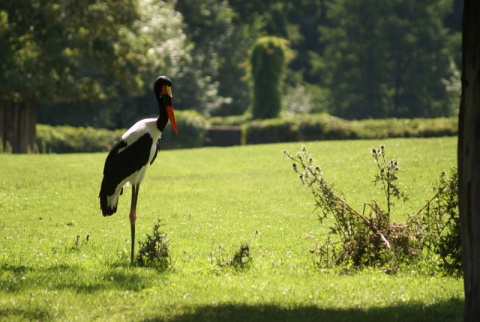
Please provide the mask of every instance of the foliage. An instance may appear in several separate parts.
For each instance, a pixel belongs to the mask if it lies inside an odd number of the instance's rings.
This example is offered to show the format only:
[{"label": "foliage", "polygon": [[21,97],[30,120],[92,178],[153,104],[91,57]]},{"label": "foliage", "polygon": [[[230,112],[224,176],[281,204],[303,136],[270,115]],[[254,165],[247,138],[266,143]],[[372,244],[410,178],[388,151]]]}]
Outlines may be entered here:
[{"label": "foliage", "polygon": [[109,151],[115,142],[120,138],[124,131],[120,130],[112,131],[104,129],[97,129],[89,127],[83,128],[84,127],[58,126],[52,126],[37,124],[37,146],[40,153],[58,153],[93,152],[102,152]]},{"label": "foliage", "polygon": [[253,82],[253,96],[252,117],[255,119],[265,119],[278,117],[281,109],[282,91],[282,83],[284,76],[285,68],[290,56],[288,41],[277,37],[264,37],[257,39],[250,55],[250,69]]},{"label": "foliage", "polygon": [[[325,242],[312,251],[318,254],[320,259],[319,265],[330,267],[342,264],[350,264],[356,267],[383,266],[390,265],[390,269],[396,269],[395,261],[403,257],[411,258],[419,252],[409,241],[408,227],[404,225],[393,224],[390,220],[390,200],[399,190],[395,184],[396,178],[394,174],[399,166],[393,161],[379,165],[379,173],[376,180],[381,182],[388,201],[388,212],[383,210],[376,200],[365,204],[361,213],[355,210],[333,187],[325,178],[319,166],[314,165],[313,159],[306,151],[305,147],[294,156],[285,151],[285,155],[293,162],[293,170],[298,174],[302,183],[308,187],[315,200],[315,209],[320,212],[318,217],[321,224],[328,219],[333,219],[333,223]],[[386,176],[380,173],[386,170],[390,173]],[[377,154],[375,151],[375,157],[378,162]],[[384,149],[380,150],[384,153]]]},{"label": "foliage", "polygon": [[209,121],[210,125],[219,126],[238,126],[246,124],[251,121],[251,114],[249,113],[245,113],[241,115],[234,115],[221,117],[219,116],[210,118]]},{"label": "foliage", "polygon": [[[243,139],[243,144],[250,144],[326,140],[353,139],[373,139],[401,137],[430,137],[453,136],[457,134],[457,118],[452,118],[400,120],[396,119],[353,121],[344,120],[326,114],[289,116],[281,119],[274,119],[258,121],[250,121],[248,116],[216,117],[208,121],[196,111],[176,111],[177,125],[181,131],[177,136],[167,125],[161,140],[161,149],[191,148],[204,146],[206,132],[209,125],[242,125]],[[43,153],[103,152],[108,150],[126,130],[122,129],[113,131],[88,127],[52,126],[37,124],[37,142],[36,151]],[[2,152],[12,152],[7,146]]]},{"label": "foliage", "polygon": [[308,154],[305,147],[294,156],[285,151],[285,156],[293,162],[293,170],[298,174],[301,181],[312,193],[315,201],[315,208],[319,213],[318,218],[321,224],[328,220],[333,220],[328,234],[323,243],[310,251],[319,255],[319,265],[329,267],[340,265],[359,267],[385,267],[388,272],[397,271],[400,265],[418,262],[426,252],[429,261],[435,261],[431,253],[438,255],[441,259],[440,267],[449,274],[458,274],[461,270],[461,255],[458,208],[458,179],[455,171],[449,180],[442,174],[441,180],[435,187],[436,193],[418,213],[410,217],[405,224],[394,223],[391,218],[395,199],[405,202],[407,198],[397,182],[400,169],[397,160],[386,160],[386,148],[382,145],[379,149],[373,149],[372,153],[377,169],[373,183],[379,185],[384,195],[387,209],[382,209],[382,205],[375,199],[364,203],[362,213],[355,210],[340,193],[335,190],[332,183],[326,180],[320,167],[314,164],[312,156]]},{"label": "foliage", "polygon": [[243,269],[249,266],[252,262],[252,256],[250,253],[250,243],[242,243],[237,249],[232,257],[222,260],[220,253],[222,250],[222,245],[219,245],[219,257],[217,260],[217,267],[221,268],[222,267],[231,267],[235,269]]},{"label": "foliage", "polygon": [[[44,96],[40,96],[39,109],[39,122],[54,125],[61,125],[90,126],[115,129],[131,126],[131,120],[156,112],[158,108],[153,93],[153,81],[160,75],[167,75],[171,77],[174,83],[184,83],[183,79],[190,77],[185,74],[185,69],[191,59],[190,53],[193,47],[188,41],[186,36],[182,29],[182,16],[177,12],[173,10],[173,6],[162,1],[139,0],[137,15],[130,25],[118,27],[118,36],[123,42],[121,46],[116,44],[109,38],[109,44],[117,49],[122,66],[117,68],[120,72],[128,67],[128,76],[134,78],[134,83],[124,78],[109,76],[108,80],[102,81],[112,87],[112,91],[99,97],[86,93],[90,95],[75,100],[71,97],[53,101]],[[85,78],[96,80],[102,77],[101,68],[93,69],[94,75],[87,74]],[[89,70],[82,60],[78,68],[84,70]]]},{"label": "foliage", "polygon": [[0,68],[1,99],[28,100],[40,104],[38,114],[40,123],[55,125],[93,126],[112,129],[128,127],[130,120],[155,110],[151,89],[153,79],[163,73],[174,79],[175,108],[194,109],[205,116],[242,114],[251,104],[249,83],[250,79],[246,72],[248,52],[255,40],[263,36],[277,36],[287,40],[296,55],[286,67],[285,73],[290,81],[281,87],[286,107],[292,112],[322,111],[346,118],[375,117],[433,117],[441,115],[454,115],[457,111],[459,88],[460,39],[459,35],[462,4],[460,0],[430,0],[425,2],[399,1],[377,4],[371,1],[332,0],[310,1],[287,1],[269,0],[251,3],[240,1],[187,0],[171,1],[134,0],[116,1],[106,0],[70,2],[66,1],[5,1],[0,4],[0,61],[4,62]]},{"label": "foliage", "polygon": [[82,99],[91,101],[113,96],[119,88],[131,93],[138,89],[138,80],[131,69],[130,48],[119,31],[125,26],[129,27],[137,17],[136,2],[132,0],[112,1],[107,0],[97,1],[38,1],[3,1],[0,7],[0,12],[6,13],[8,23],[1,29],[0,46],[0,58],[3,63],[0,67],[0,81],[3,85],[0,91],[0,98],[7,100],[22,101],[29,98],[40,99],[67,100]]},{"label": "foliage", "polygon": [[174,2],[175,10],[181,13],[184,18],[184,29],[189,39],[194,45],[191,52],[192,58],[184,71],[184,75],[176,81],[182,86],[182,91],[175,98],[180,109],[194,109],[206,116],[217,115],[242,114],[248,106],[248,85],[246,81],[244,64],[248,49],[258,34],[258,24],[239,24],[234,11],[227,1],[204,0],[200,1],[180,0]]},{"label": "foliage", "polygon": [[450,116],[452,109],[450,105],[451,95],[459,97],[459,91],[448,92],[443,80],[449,79],[453,72],[450,68],[449,59],[453,59],[456,52],[450,50],[451,43],[448,31],[442,23],[442,19],[450,12],[450,6],[444,1],[425,1],[421,2],[397,0],[378,3],[370,0],[339,0],[330,2],[328,9],[329,25],[321,26],[321,36],[326,45],[324,55],[317,57],[318,73],[324,75],[324,83],[330,91],[333,105],[329,112],[335,115],[350,119],[398,117],[431,117]]},{"label": "foliage", "polygon": [[175,115],[179,131],[178,135],[174,133],[171,126],[167,126],[162,135],[160,143],[162,149],[194,148],[203,146],[205,138],[205,134],[208,124],[208,123],[204,116],[197,112],[192,110],[188,110],[184,111],[176,111]]},{"label": "foliage", "polygon": [[244,126],[245,130],[245,144],[255,144],[271,142],[293,142],[298,140],[298,134],[295,126],[297,123],[295,119],[291,118],[274,118],[276,119],[259,120],[250,122]]},{"label": "foliage", "polygon": [[458,131],[458,118],[416,119],[389,119],[375,120],[375,119],[356,121],[354,120],[350,121],[322,113],[322,114],[286,116],[281,118],[266,120],[257,120],[244,124],[245,132],[245,140],[246,144],[324,140],[361,139],[375,139],[401,137],[428,137],[451,136],[457,135]]},{"label": "foliage", "polygon": [[[450,175],[447,176],[446,172],[442,172],[439,181],[435,184],[433,189],[435,194],[416,215],[410,218],[410,225],[414,226],[417,231],[421,232],[424,246],[437,256],[440,259],[438,265],[449,274],[462,275],[462,262],[460,232],[460,221],[458,205],[458,172],[456,168],[452,168]],[[437,258],[431,258],[433,262]]]},{"label": "foliage", "polygon": [[[52,126],[37,124],[37,148],[40,153],[57,153],[90,152],[103,152],[108,151],[123,134],[127,130],[121,129],[112,131],[105,129],[98,129],[90,127]],[[194,111],[177,111],[176,114],[177,125],[181,132],[177,136],[170,127],[167,127],[162,135],[161,142],[161,149],[184,148],[190,148],[203,146],[207,123],[204,117]]]},{"label": "foliage", "polygon": [[387,208],[385,216],[388,223],[390,220],[392,207],[394,206],[393,198],[405,202],[408,198],[403,191],[401,191],[397,183],[396,183],[400,169],[397,161],[393,159],[387,162],[385,158],[386,153],[384,145],[381,145],[379,149],[372,149],[372,152],[378,172],[375,174],[374,185],[381,184],[381,190],[384,191]]},{"label": "foliage", "polygon": [[[286,116],[282,118],[263,120],[250,120],[249,115],[224,117],[218,117],[208,120],[196,111],[175,111],[180,134],[176,135],[168,125],[162,135],[161,144],[162,149],[194,148],[204,146],[206,133],[209,125],[241,125],[242,131],[242,144],[251,144],[307,141],[353,139],[377,139],[401,137],[431,137],[454,136],[458,133],[458,118],[420,119],[397,119],[348,121],[326,114]],[[122,129],[113,131],[88,127],[52,126],[37,124],[37,152],[44,153],[99,152],[108,150],[126,130]],[[11,152],[7,146],[2,152]]]},{"label": "foliage", "polygon": [[162,221],[159,217],[153,227],[152,235],[146,235],[146,241],[139,241],[140,247],[137,259],[139,266],[151,266],[161,270],[164,270],[168,268],[170,264],[169,245],[169,240],[167,237],[167,233],[162,232],[160,228],[163,226]]}]

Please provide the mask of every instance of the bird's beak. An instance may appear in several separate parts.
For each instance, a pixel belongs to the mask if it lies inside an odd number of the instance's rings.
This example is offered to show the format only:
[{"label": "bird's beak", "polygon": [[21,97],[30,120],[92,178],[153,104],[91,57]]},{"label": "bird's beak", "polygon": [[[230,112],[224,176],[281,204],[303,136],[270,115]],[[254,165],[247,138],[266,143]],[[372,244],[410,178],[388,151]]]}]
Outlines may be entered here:
[{"label": "bird's beak", "polygon": [[178,131],[174,114],[173,106],[171,105],[167,105],[166,110],[172,126],[175,133],[176,133],[177,135]]},{"label": "bird's beak", "polygon": [[172,100],[171,100],[173,96],[172,94],[171,87],[167,85],[163,85],[162,88],[160,95],[166,107],[166,110],[171,124],[175,133],[178,133],[178,131],[174,114],[174,112],[172,104]]}]

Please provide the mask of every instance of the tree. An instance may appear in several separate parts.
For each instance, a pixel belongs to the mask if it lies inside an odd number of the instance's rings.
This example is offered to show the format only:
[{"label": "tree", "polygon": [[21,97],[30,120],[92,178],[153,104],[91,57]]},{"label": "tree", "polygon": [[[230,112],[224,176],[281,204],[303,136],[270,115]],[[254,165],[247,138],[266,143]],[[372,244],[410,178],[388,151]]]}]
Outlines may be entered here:
[{"label": "tree", "polygon": [[451,73],[449,61],[453,59],[448,48],[448,31],[443,25],[442,17],[449,13],[450,7],[442,4],[446,1],[429,0],[425,1],[405,0],[380,1],[376,0],[340,0],[330,2],[328,8],[329,26],[321,27],[321,37],[327,43],[322,62],[316,64],[324,67],[318,71],[325,75],[325,84],[329,88],[333,105],[332,113],[349,119],[396,117],[429,117],[448,116],[451,111],[448,105],[448,93],[442,80],[450,78]]},{"label": "tree", "polygon": [[129,46],[126,40],[119,32],[121,27],[131,25],[136,17],[136,4],[135,0],[60,1],[46,0],[3,1],[0,5],[0,16],[3,23],[0,32],[0,84],[0,134],[3,146],[10,144],[13,152],[24,153],[34,148],[35,140],[35,128],[38,99],[44,98],[54,101],[63,101],[81,100],[92,101],[115,96],[118,91],[133,92],[140,88],[142,81],[131,72],[132,62],[129,58]]},{"label": "tree", "polygon": [[252,114],[253,118],[265,119],[277,117],[280,113],[282,96],[282,82],[286,65],[290,55],[288,47],[288,42],[284,39],[276,37],[261,37],[254,44],[250,58],[250,66],[253,83],[253,93],[254,97],[252,109]]},{"label": "tree", "polygon": [[459,204],[461,227],[462,257],[464,274],[465,300],[465,321],[477,321],[480,314],[480,179],[480,56],[480,2],[475,0],[465,0],[464,5],[463,30],[462,40],[463,46],[462,59],[462,91],[459,120],[458,162],[459,176]]},{"label": "tree", "polygon": [[177,98],[185,95],[183,85],[190,77],[188,71],[190,67],[189,64],[192,60],[193,45],[188,39],[182,28],[183,24],[183,16],[175,10],[173,5],[167,2],[155,0],[138,0],[139,5],[136,19],[131,26],[124,26],[119,31],[129,45],[128,54],[134,70],[134,74],[141,80],[142,87],[136,96],[128,92],[119,92],[114,101],[107,102],[109,106],[105,106],[104,110],[112,110],[111,106],[118,106],[113,111],[114,128],[127,127],[137,118],[154,113],[157,109],[157,104],[152,92],[153,81],[160,75],[168,75],[174,81],[175,108],[182,100]]},{"label": "tree", "polygon": [[[39,102],[39,114],[38,121],[47,124],[59,125],[67,124],[75,126],[90,126],[106,128],[123,128],[128,127],[136,120],[156,112],[156,101],[152,94],[152,83],[161,74],[170,76],[173,80],[175,88],[189,78],[185,71],[190,67],[191,55],[193,47],[183,30],[183,19],[181,14],[175,11],[172,4],[156,0],[138,0],[137,16],[131,24],[121,26],[118,31],[119,37],[124,40],[121,47],[123,58],[131,76],[136,78],[137,86],[128,90],[116,86],[115,95],[110,95],[98,100],[74,100],[54,102],[42,98]],[[102,78],[101,74],[95,73],[88,76],[93,79]],[[174,89],[175,97],[183,91]],[[118,84],[117,80],[112,81]]]},{"label": "tree", "polygon": [[[184,30],[194,47],[192,51],[192,59],[186,72],[189,76],[181,80],[185,89],[184,93],[177,95],[176,104],[181,108],[190,108],[195,109],[207,116],[214,115],[238,115],[244,113],[249,104],[249,87],[245,75],[249,49],[253,43],[260,35],[262,24],[260,20],[256,18],[245,20],[231,1],[201,0],[175,0],[175,9],[183,15],[185,25]],[[250,6],[244,1],[241,5]]]}]

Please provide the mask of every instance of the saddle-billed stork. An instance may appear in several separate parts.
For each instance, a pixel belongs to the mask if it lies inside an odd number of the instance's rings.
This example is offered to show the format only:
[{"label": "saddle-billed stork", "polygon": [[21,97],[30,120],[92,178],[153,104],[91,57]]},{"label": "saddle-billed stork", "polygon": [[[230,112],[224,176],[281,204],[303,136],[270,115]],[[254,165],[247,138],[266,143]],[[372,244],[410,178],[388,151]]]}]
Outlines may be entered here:
[{"label": "saddle-billed stork", "polygon": [[99,195],[101,208],[104,216],[109,216],[114,214],[117,210],[118,198],[122,194],[124,186],[129,182],[132,187],[132,192],[130,213],[131,235],[131,262],[134,262],[135,229],[136,215],[136,208],[139,188],[148,167],[152,164],[156,157],[159,150],[159,140],[169,119],[175,133],[178,133],[172,103],[172,82],[167,76],[159,76],[154,83],[154,91],[159,109],[159,118],[148,118],[139,121],[126,131],[110,151],[106,159],[103,174],[103,178]]}]

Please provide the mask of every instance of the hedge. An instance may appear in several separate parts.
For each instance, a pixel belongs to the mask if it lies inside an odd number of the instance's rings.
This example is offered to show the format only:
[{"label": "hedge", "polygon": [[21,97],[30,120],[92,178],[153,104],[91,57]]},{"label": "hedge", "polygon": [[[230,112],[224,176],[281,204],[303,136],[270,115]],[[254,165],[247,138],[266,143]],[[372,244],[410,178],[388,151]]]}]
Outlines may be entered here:
[{"label": "hedge", "polygon": [[[234,129],[242,135],[242,144],[253,144],[304,141],[354,139],[378,139],[398,137],[425,137],[454,136],[458,134],[458,118],[414,119],[377,119],[349,121],[326,114],[309,115],[305,114],[273,119],[250,121],[245,116],[231,117],[226,117],[224,125],[242,125]],[[39,152],[44,153],[107,152],[126,130],[122,129],[113,131],[88,127],[52,126],[37,124],[37,147]],[[174,133],[170,125],[166,127],[161,142],[161,149],[194,148],[212,144],[211,138],[207,137],[207,132],[211,136],[216,126],[209,126],[222,124],[222,118],[218,117],[209,121],[195,111],[176,111],[176,118],[179,131],[178,135]],[[234,144],[238,144],[237,138]]]},{"label": "hedge", "polygon": [[108,151],[119,138],[123,134],[124,130],[118,130],[112,131],[104,129],[98,129],[90,127],[55,126],[37,124],[36,128],[37,136],[37,145],[39,153],[65,153],[88,152],[101,152]]},{"label": "hedge", "polygon": [[[37,148],[40,153],[66,153],[89,152],[108,152],[115,143],[127,129],[110,130],[88,127],[54,126],[37,124]],[[162,135],[161,144],[161,149],[184,148],[190,148],[203,146],[205,132],[207,127],[207,123],[204,117],[194,111],[176,111],[175,113],[179,134],[175,134],[169,124]]]},{"label": "hedge", "polygon": [[193,110],[188,110],[186,111],[176,111],[175,114],[178,130],[178,134],[175,134],[170,124],[167,124],[161,139],[161,149],[168,149],[191,148],[202,147],[204,144],[205,134],[208,127],[208,123],[204,116]]},{"label": "hedge", "polygon": [[284,142],[324,140],[359,139],[376,139],[400,137],[427,137],[454,136],[458,134],[458,118],[454,117],[450,118],[422,119],[376,119],[353,121],[349,121],[326,114],[317,114],[315,115],[299,115],[278,119],[274,119],[258,121],[253,121],[243,127],[244,144],[250,144]]}]

